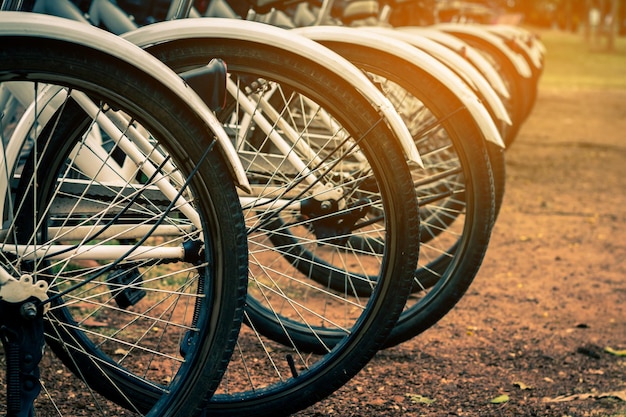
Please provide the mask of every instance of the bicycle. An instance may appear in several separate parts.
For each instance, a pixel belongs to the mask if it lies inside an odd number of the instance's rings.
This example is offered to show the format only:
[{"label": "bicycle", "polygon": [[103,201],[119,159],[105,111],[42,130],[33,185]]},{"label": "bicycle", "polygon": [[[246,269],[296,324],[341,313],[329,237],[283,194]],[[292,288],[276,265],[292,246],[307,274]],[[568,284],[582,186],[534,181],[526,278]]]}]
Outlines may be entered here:
[{"label": "bicycle", "polygon": [[[242,320],[247,282],[247,246],[242,212],[234,183],[217,138],[225,132],[207,124],[208,110],[191,89],[165,66],[131,44],[105,32],[62,19],[17,12],[0,12],[0,79],[2,86],[26,83],[33,95],[32,118],[2,119],[2,216],[1,245],[2,339],[7,359],[7,412],[11,415],[32,415],[34,401],[42,388],[46,396],[38,399],[37,406],[47,413],[64,413],[80,399],[55,397],[57,392],[74,393],[73,382],[86,384],[79,391],[89,397],[87,412],[119,413],[118,405],[142,415],[187,415],[216,390],[233,350]],[[89,149],[94,136],[87,132],[98,132],[108,152],[91,162],[109,172],[125,157],[135,160],[135,174],[130,182],[119,174],[117,182],[104,182],[81,171],[75,163],[76,155]],[[47,368],[39,374],[45,330],[47,344],[73,372],[60,374]],[[17,162],[20,144],[13,142],[13,134],[23,122],[33,126],[28,137],[35,140],[23,164]],[[123,129],[113,121],[124,121]]]},{"label": "bicycle", "polygon": [[[478,271],[488,244],[496,209],[493,177],[483,131],[479,128],[467,102],[462,101],[464,87],[459,81],[440,82],[444,70],[434,65],[430,70],[416,68],[414,63],[420,61],[424,67],[428,59],[414,50],[387,38],[381,46],[379,33],[371,34],[349,28],[323,28],[318,26],[297,30],[339,52],[369,74],[404,116],[424,161],[425,169],[413,173],[420,209],[420,256],[414,273],[412,294],[385,345],[390,347],[414,337],[429,328],[447,313],[460,299]],[[359,243],[364,247],[372,248],[371,243]],[[362,294],[367,294],[367,287],[361,287]],[[439,71],[439,78],[432,75],[434,71]],[[497,129],[492,130],[497,139]]]},{"label": "bicycle", "polygon": [[[178,71],[194,66],[209,56],[220,56],[228,63],[231,76],[238,86],[223,111],[218,114],[232,132],[253,183],[259,186],[252,199],[267,198],[270,204],[243,206],[248,220],[251,282],[240,354],[232,360],[221,388],[206,406],[207,412],[219,415],[266,414],[289,413],[310,405],[333,392],[362,368],[383,343],[406,299],[415,258],[411,253],[420,246],[412,237],[418,233],[417,211],[404,217],[416,201],[411,181],[400,169],[406,165],[393,140],[381,134],[382,125],[371,123],[378,118],[367,109],[370,105],[353,95],[346,84],[337,85],[332,67],[321,60],[321,54],[312,54],[308,60],[293,57],[306,48],[292,48],[283,30],[249,22],[201,18],[158,23],[159,40],[136,42]],[[308,195],[307,175],[288,163],[269,138],[278,129],[282,132],[293,130],[297,139],[288,154],[302,155],[307,167],[331,186]],[[327,285],[311,280],[311,273],[297,269],[288,259],[344,274],[344,285],[341,291],[330,290]],[[274,128],[267,131],[249,120],[251,113],[242,105],[244,97],[252,97],[257,108],[269,117]],[[352,247],[348,239],[353,235],[371,236],[383,250],[372,252]],[[262,46],[252,43],[239,28],[245,26],[276,35]],[[278,343],[265,335],[258,326],[268,315],[277,330]],[[360,297],[352,287],[364,280],[372,289],[368,297]],[[143,33],[156,34],[147,26],[126,36],[136,40]],[[318,261],[313,262],[304,255],[303,249],[315,251]],[[276,197],[288,197],[289,205],[275,206]],[[274,239],[287,236],[295,243],[279,244]],[[314,158],[305,157],[306,149],[314,149]],[[239,375],[249,375],[243,384]],[[215,34],[216,25],[224,32]],[[307,144],[304,151],[297,146]],[[302,389],[310,394],[301,396]]]}]

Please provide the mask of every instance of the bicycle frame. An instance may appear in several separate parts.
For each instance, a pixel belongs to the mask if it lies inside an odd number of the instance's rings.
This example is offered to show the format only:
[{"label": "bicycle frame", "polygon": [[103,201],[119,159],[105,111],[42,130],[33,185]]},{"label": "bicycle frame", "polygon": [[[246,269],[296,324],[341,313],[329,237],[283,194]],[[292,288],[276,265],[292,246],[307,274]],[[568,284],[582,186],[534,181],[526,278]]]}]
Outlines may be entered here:
[{"label": "bicycle frame", "polygon": [[[423,166],[420,156],[405,125],[391,104],[360,72],[353,68],[351,64],[317,44],[299,40],[294,48],[293,39],[285,40],[284,33],[278,29],[258,24],[243,23],[233,20],[222,20],[209,22],[205,19],[185,19],[184,23],[164,22],[150,25],[146,28],[131,31],[122,36],[141,47],[184,38],[191,36],[198,37],[221,36],[251,39],[271,45],[280,45],[285,49],[298,52],[306,57],[324,61],[327,66],[334,68],[371,101],[378,104],[381,114],[392,127],[398,136],[410,163]],[[312,151],[304,149],[295,132],[291,133],[282,119],[272,108],[266,100],[260,98],[254,103],[239,94],[233,80],[227,79],[227,91],[240,102],[249,115],[248,120],[252,120],[269,135],[271,140],[286,156],[290,164],[305,177],[307,183],[311,185],[318,181],[303,161],[295,154],[289,151],[290,146],[285,140],[297,146],[304,155],[313,155]],[[92,3],[90,10],[90,18],[98,23],[112,26],[119,32],[136,28],[135,23],[117,7],[106,0],[97,0]],[[53,1],[41,0],[36,5],[35,10],[56,14],[88,23],[79,10],[70,1]],[[177,0],[172,2],[169,15],[174,18],[188,12],[190,5],[187,0]],[[328,194],[326,187],[320,184],[313,189],[313,197],[337,199],[341,196],[336,193]],[[260,199],[252,197],[242,196],[241,203],[245,207],[268,203],[266,198]],[[272,207],[293,208],[294,203],[277,198],[271,202]],[[283,128],[283,136],[272,130],[273,124]],[[257,111],[259,107],[266,115]],[[333,121],[328,121],[330,128]]]},{"label": "bicycle frame", "polygon": [[[295,145],[303,153],[310,156],[310,162],[316,165],[320,163],[319,159],[313,157],[314,153],[309,149],[304,149],[305,145],[300,141],[296,132],[292,132],[284,121],[264,98],[257,98],[257,102],[252,102],[239,94],[237,87],[232,81],[228,79],[228,90],[249,113],[249,120],[252,120],[270,134],[271,141],[286,155],[289,162],[303,176],[309,185],[316,185],[312,190],[313,199],[330,198],[336,200],[341,198],[341,194],[335,192],[329,193],[327,188],[318,182],[318,178],[312,174],[306,164],[294,153],[290,151],[288,142]],[[7,152],[7,159],[11,161],[15,160],[32,126],[34,118],[28,110],[25,115],[31,117],[23,117],[10,142]],[[271,202],[266,198],[260,198],[241,196],[241,202],[244,207],[251,207],[261,204],[266,205],[271,203],[271,207],[297,209],[295,203],[275,198]],[[130,172],[126,175],[121,175],[125,170],[119,166],[111,166],[107,169],[111,174],[109,179],[110,183],[120,182],[121,178],[128,178],[132,173],[132,165]],[[99,157],[94,153],[81,156],[76,162],[88,176],[90,172],[90,157]],[[106,118],[100,116],[104,126],[108,127],[108,135],[114,137],[121,135]],[[20,98],[24,105],[32,101],[31,96],[26,92],[22,92],[13,90],[14,96]],[[279,135],[271,126],[275,124],[283,129],[283,136]],[[271,123],[257,109],[259,107],[270,117]],[[141,142],[142,138],[135,134],[133,138],[134,143]],[[99,170],[96,174],[100,177],[107,177],[106,172]],[[332,129],[332,120],[326,118],[328,125]],[[14,167],[9,163],[6,168],[10,172]],[[121,186],[127,185],[130,180],[123,180]],[[107,161],[105,168],[109,165],[116,164],[112,161]],[[94,150],[98,151],[98,146],[94,139]],[[184,208],[189,206],[183,202],[179,207]],[[48,109],[47,117],[51,116],[53,112]],[[193,211],[187,215],[193,220]],[[103,256],[92,252],[93,256]],[[164,193],[173,197],[173,193]],[[93,249],[101,251],[108,249]],[[155,163],[162,163],[159,159]],[[113,112],[109,117],[115,116]],[[126,133],[132,134],[132,130]]]},{"label": "bicycle frame", "polygon": [[[264,25],[254,24],[254,30],[248,29],[251,22],[246,22],[246,30],[242,32],[241,22],[233,21],[220,21],[222,30],[215,30],[216,25],[208,19],[196,19],[191,26],[191,20],[185,20],[184,25],[187,31],[180,31],[181,24],[176,22],[164,22],[160,24],[151,25],[148,29],[133,31],[128,37],[140,46],[171,40],[176,32],[178,39],[190,35],[189,30],[207,32],[209,28],[214,35],[242,36],[247,39],[250,35],[269,44],[275,44],[280,40],[286,49],[294,48],[289,44],[285,43],[282,33],[278,33],[278,29],[270,28]],[[404,134],[404,148],[408,155],[413,155],[413,162],[421,163],[416,149],[404,124],[391,105],[369,82],[360,72],[351,69],[351,64],[338,62],[337,58],[321,52],[326,50],[313,42],[300,42],[304,44],[295,50],[306,52],[309,58],[315,56],[319,61],[321,57],[327,61],[327,65],[335,67],[341,64],[347,69],[341,73],[348,77],[353,84],[359,85],[361,91],[368,93],[371,100],[378,103],[382,114]],[[10,248],[2,248],[18,253],[22,256],[37,258],[45,252],[48,257],[53,256],[58,257],[69,256],[64,252],[65,248],[55,247],[38,248],[14,245]],[[115,122],[99,114],[98,121],[100,128],[105,130],[111,137],[117,137],[121,138],[118,143],[127,154],[132,154],[136,151],[128,138],[115,127]],[[17,136],[10,141],[10,145],[6,155],[8,161],[13,161],[17,158],[19,150],[32,126],[33,116],[22,120],[23,124],[16,132]],[[157,251],[153,248],[141,247],[128,252],[129,256],[136,257],[138,253],[142,253],[147,257],[154,257],[155,253],[168,258],[180,259],[182,252],[177,248]],[[118,250],[113,250],[109,247],[88,248],[84,256],[93,259],[114,259],[119,257],[119,250],[131,250],[123,247]],[[285,147],[283,151],[288,153],[290,161],[300,172],[304,172],[309,184],[315,184],[317,180],[307,169],[305,164]],[[189,205],[184,201],[176,201],[176,206],[199,228],[198,216]],[[157,180],[158,187],[168,198],[180,200],[174,189],[168,189],[166,182]],[[321,185],[313,190],[314,196],[335,199],[342,198],[336,193],[329,195],[325,186]],[[266,130],[272,128],[259,112],[254,112],[252,103],[248,108],[255,122],[260,125],[265,124]],[[252,197],[244,198],[240,201],[247,207],[267,203],[266,199],[256,199]],[[280,117],[276,114],[272,114],[271,107],[267,102],[260,101],[261,105],[274,121],[280,123]],[[272,207],[292,207],[294,203],[278,199],[271,201]],[[84,109],[91,108],[88,112],[93,115],[97,112],[85,97],[81,97],[80,103]],[[25,102],[31,98],[16,90],[15,94]],[[111,171],[119,175],[123,170],[119,167],[111,167]],[[235,94],[234,88],[238,88],[229,80],[229,87],[231,94]],[[7,162],[5,169],[8,173],[13,167],[12,162]],[[280,137],[275,137],[274,142],[279,145],[285,140]],[[43,36],[56,33],[56,28],[51,28]],[[214,117],[204,117],[212,123],[218,123]],[[160,26],[156,32],[154,26],[168,25],[168,29],[164,30]],[[5,180],[0,186],[6,191],[8,186]],[[229,146],[224,148],[235,152],[228,140]],[[152,171],[145,171],[146,176],[151,176]],[[296,144],[297,138],[292,137],[291,142]],[[86,160],[83,166],[88,166],[90,161]],[[242,166],[241,162],[237,156],[238,166]],[[53,112],[48,109],[48,118]],[[219,132],[223,131],[220,123]],[[268,31],[272,35],[268,38]],[[245,190],[250,192],[250,187]],[[133,140],[137,140],[136,134]],[[70,37],[74,36],[71,31]]]}]

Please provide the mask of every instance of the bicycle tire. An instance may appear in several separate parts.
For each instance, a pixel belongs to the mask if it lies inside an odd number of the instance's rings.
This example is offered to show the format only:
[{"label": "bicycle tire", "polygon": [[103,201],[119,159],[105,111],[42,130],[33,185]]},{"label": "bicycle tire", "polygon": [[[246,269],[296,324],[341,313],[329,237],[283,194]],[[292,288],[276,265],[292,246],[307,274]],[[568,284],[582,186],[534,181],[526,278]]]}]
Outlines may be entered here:
[{"label": "bicycle tire", "polygon": [[[378,280],[370,282],[374,289],[365,301],[355,298],[350,287],[351,273],[344,272],[347,284],[343,294],[334,294],[334,315],[346,314],[346,303],[352,310],[343,329],[323,316],[326,300],[319,297],[317,309],[311,300],[331,291],[306,279],[307,275],[297,271],[285,261],[289,248],[272,245],[267,237],[296,227],[286,219],[279,227],[271,221],[276,218],[271,211],[261,230],[263,237],[249,231],[251,284],[246,311],[246,321],[239,344],[241,352],[233,357],[221,387],[205,407],[206,414],[219,416],[262,415],[286,415],[311,405],[335,391],[359,371],[383,344],[406,300],[419,244],[416,237],[419,229],[415,195],[409,171],[396,141],[371,105],[329,69],[298,57],[288,51],[249,41],[213,38],[170,42],[147,48],[149,52],[178,72],[200,65],[212,56],[227,61],[230,77],[246,85],[249,91],[261,93],[269,81],[286,95],[295,92],[302,101],[312,100],[328,112],[336,122],[358,141],[358,150],[367,158],[368,168],[374,173],[371,186],[381,195],[382,203],[377,206],[385,214],[384,251],[377,259]],[[276,292],[287,293],[291,288],[279,280],[293,273],[303,281],[297,284],[298,298],[269,299],[273,294],[256,292],[253,286],[270,287],[260,282],[260,273],[271,274]],[[341,257],[349,250],[332,239],[341,239],[341,235],[320,238],[307,233],[308,242]],[[265,152],[269,155],[273,147],[262,134],[260,140],[246,144],[258,154]],[[289,172],[270,171],[271,179],[289,188],[294,179],[287,178]],[[251,184],[266,185],[263,173],[249,170]],[[312,230],[319,226],[314,223],[319,217],[299,218],[298,223]],[[234,104],[222,112],[223,120],[230,121]],[[247,212],[251,220],[264,219],[263,215],[254,214],[254,207]],[[288,304],[296,312],[280,310],[278,301]],[[308,315],[310,309],[321,324],[313,323]],[[244,359],[252,363],[254,358],[254,369],[245,368]],[[334,154],[328,151],[322,159],[331,160]],[[238,381],[242,374],[247,375],[248,381]],[[302,175],[295,171],[295,178],[302,181]],[[345,185],[357,180],[350,176]],[[328,181],[341,179],[326,175]],[[305,244],[302,235],[296,244]],[[260,353],[254,350],[261,345]],[[282,158],[275,166],[281,166]]]},{"label": "bicycle tire", "polygon": [[[242,320],[247,282],[247,246],[243,217],[238,197],[224,161],[208,128],[187,106],[184,101],[137,68],[99,51],[53,39],[4,36],[0,52],[0,80],[55,84],[108,104],[100,112],[122,110],[134,126],[150,131],[154,153],[160,151],[174,167],[167,178],[180,178],[189,185],[177,184],[198,209],[202,228],[179,234],[200,243],[183,250],[185,264],[178,262],[163,270],[156,270],[150,266],[156,259],[124,262],[123,257],[102,265],[69,259],[61,263],[43,256],[27,261],[3,253],[2,262],[49,281],[51,297],[58,295],[45,318],[47,343],[79,380],[86,384],[85,391],[99,408],[87,407],[86,413],[91,416],[100,411],[119,413],[116,403],[139,415],[160,416],[189,415],[197,411],[199,404],[215,391],[232,354]],[[62,201],[58,191],[62,182],[74,187],[87,177],[68,157],[86,137],[83,132],[94,125],[78,107],[68,100],[45,126],[28,155],[27,161],[13,181],[19,184],[13,191],[12,225],[3,239],[4,250],[13,243],[32,244],[35,237],[47,240],[36,244],[63,242],[71,238],[52,233],[59,226],[71,226],[72,222],[107,231],[114,225],[127,229],[139,220],[151,227],[163,222],[181,230],[190,229],[184,216],[166,208],[160,218],[156,213],[169,203],[164,195],[156,193],[146,177],[118,187],[121,191],[131,188],[135,198],[113,191],[114,187],[95,178],[76,195],[63,187],[64,197],[73,196],[75,208],[66,213],[52,211],[53,203]],[[109,268],[113,274],[115,263],[126,270],[93,281],[89,292],[83,287],[72,289],[71,282],[88,273]],[[115,243],[95,232],[82,240],[70,239],[70,246],[79,252],[86,240],[97,240],[90,245]],[[51,389],[60,382],[67,387],[72,378],[55,381],[56,373],[46,383]],[[96,215],[87,212],[79,203],[86,201],[98,206]],[[64,404],[55,401],[49,413],[62,413]],[[121,155],[114,145],[106,158],[116,159]],[[178,341],[166,346],[160,343],[170,336]],[[158,236],[160,248],[168,245],[167,238]],[[133,214],[124,219],[115,216],[125,211]],[[72,400],[69,396],[61,400],[71,407]],[[146,214],[152,209],[157,217],[149,219]],[[139,231],[136,240],[150,237]],[[143,284],[137,285],[137,274],[143,277]],[[174,237],[176,244],[182,244],[182,237]],[[69,170],[79,174],[65,177]],[[66,411],[76,416],[77,408]]]},{"label": "bicycle tire", "polygon": [[[461,298],[477,274],[487,249],[496,211],[496,200],[501,201],[504,190],[503,154],[485,141],[476,124],[457,98],[433,76],[387,52],[338,41],[323,41],[324,45],[337,52],[367,73],[386,95],[403,117],[414,137],[426,169],[414,177],[420,212],[420,258],[414,275],[413,292],[385,345],[390,347],[410,339],[429,328],[445,315]],[[451,185],[441,186],[444,161],[460,173],[448,174]],[[495,181],[490,158],[492,154],[500,176]],[[444,149],[449,162],[438,156]],[[449,186],[447,193],[441,190]],[[450,195],[446,199],[439,195]],[[497,192],[494,183],[498,183]]]}]

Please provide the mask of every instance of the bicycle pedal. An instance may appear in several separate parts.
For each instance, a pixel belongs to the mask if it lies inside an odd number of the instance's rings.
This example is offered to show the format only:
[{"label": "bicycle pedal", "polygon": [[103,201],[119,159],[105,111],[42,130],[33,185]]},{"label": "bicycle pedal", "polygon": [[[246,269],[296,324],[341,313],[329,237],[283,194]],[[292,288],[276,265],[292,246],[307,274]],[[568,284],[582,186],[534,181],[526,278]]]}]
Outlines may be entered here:
[{"label": "bicycle pedal", "polygon": [[136,266],[129,269],[119,269],[112,271],[106,279],[109,288],[113,295],[116,302],[119,307],[125,309],[136,304],[146,295],[146,291],[139,287],[143,281],[141,274]]}]

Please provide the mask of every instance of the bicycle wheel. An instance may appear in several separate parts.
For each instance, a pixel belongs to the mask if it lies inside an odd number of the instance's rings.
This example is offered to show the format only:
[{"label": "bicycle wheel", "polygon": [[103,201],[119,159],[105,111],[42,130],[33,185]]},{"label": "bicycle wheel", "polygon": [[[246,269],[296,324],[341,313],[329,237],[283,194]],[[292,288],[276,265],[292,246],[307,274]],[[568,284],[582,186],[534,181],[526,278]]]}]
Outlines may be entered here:
[{"label": "bicycle wheel", "polygon": [[[44,358],[41,378],[46,396],[36,403],[45,415],[144,415],[157,416],[192,415],[201,401],[215,391],[232,353],[241,324],[247,283],[247,243],[239,199],[211,131],[180,97],[139,69],[105,53],[78,44],[36,37],[3,36],[0,45],[0,82],[11,81],[11,89],[21,85],[35,101],[30,108],[37,117],[15,121],[31,124],[30,135],[24,138],[25,163],[7,173],[11,188],[4,196],[1,266],[12,273],[26,273],[49,284],[45,328],[47,344],[69,369],[44,367],[50,363]],[[4,143],[20,126],[6,123],[1,130]],[[91,34],[89,27],[80,25],[80,33]]]},{"label": "bicycle wheel", "polygon": [[[247,225],[250,258],[248,299],[246,321],[235,353],[220,387],[205,409],[209,415],[286,415],[313,404],[339,388],[362,368],[384,342],[406,300],[417,255],[419,226],[414,188],[406,164],[394,138],[371,105],[329,69],[286,50],[249,41],[217,38],[175,41],[149,47],[148,51],[177,71],[187,70],[206,62],[208,57],[222,58],[227,62],[230,76],[229,101],[220,116],[236,144],[254,190],[253,196],[242,196]],[[310,267],[342,274],[344,286],[338,290],[310,279]],[[367,235],[381,247],[381,252],[359,250],[350,246],[350,236]],[[363,279],[371,289],[367,297],[360,297],[354,290],[355,282]],[[291,262],[294,258],[308,267],[299,269]],[[253,104],[244,111],[248,99]],[[298,254],[314,254],[309,259]]]},{"label": "bicycle wheel", "polygon": [[[425,170],[414,170],[413,177],[419,202],[420,220],[420,256],[414,276],[413,292],[385,346],[392,346],[412,338],[430,327],[446,314],[462,297],[478,271],[487,248],[494,220],[495,199],[501,200],[501,195],[496,195],[489,156],[498,149],[488,150],[488,145],[469,113],[451,91],[426,72],[391,54],[380,50],[338,41],[322,41],[324,45],[337,52],[367,73],[385,94],[403,117],[413,136],[425,166]],[[496,154],[499,174],[504,175],[502,154]],[[368,241],[363,247],[374,248]],[[504,187],[504,177],[497,182]]]}]

